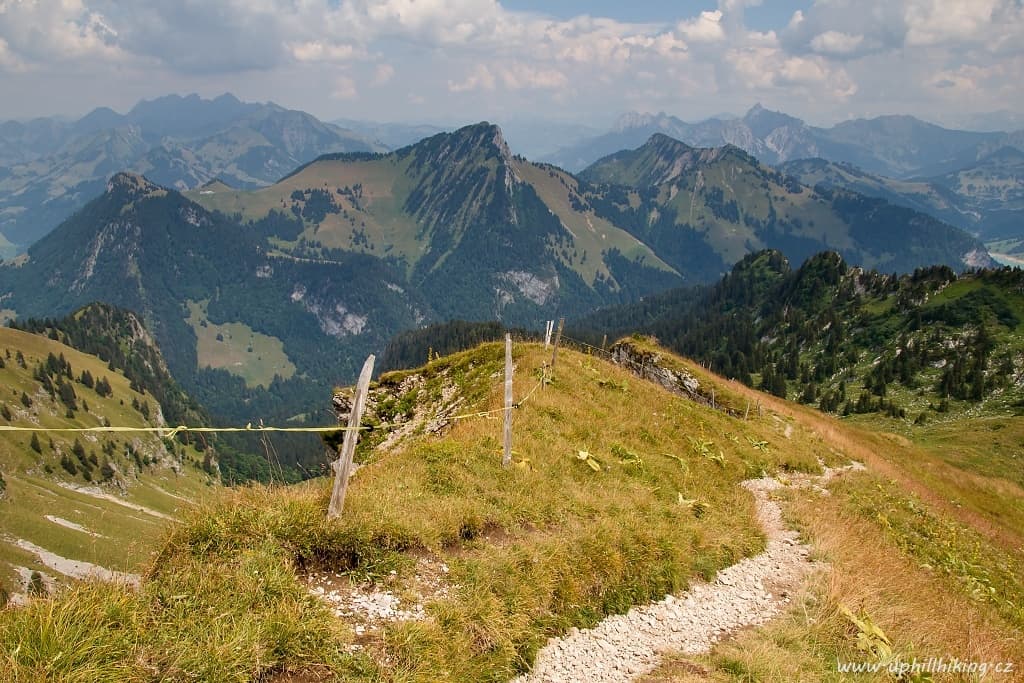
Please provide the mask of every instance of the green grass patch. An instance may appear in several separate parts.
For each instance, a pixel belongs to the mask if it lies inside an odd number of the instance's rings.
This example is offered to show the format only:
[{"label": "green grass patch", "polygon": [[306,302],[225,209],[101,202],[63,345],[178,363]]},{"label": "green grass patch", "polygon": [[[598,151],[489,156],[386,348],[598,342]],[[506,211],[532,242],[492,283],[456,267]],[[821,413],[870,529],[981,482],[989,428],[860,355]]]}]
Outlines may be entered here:
[{"label": "green grass patch", "polygon": [[188,302],[189,316],[187,320],[197,335],[197,357],[199,366],[225,370],[242,378],[249,387],[268,387],[276,375],[286,380],[294,375],[296,368],[284,352],[283,343],[280,339],[257,332],[245,324],[236,322],[217,324],[209,322],[206,311],[206,302]]},{"label": "green grass patch", "polygon": [[[134,572],[159,542],[169,519],[204,495],[213,479],[201,469],[203,455],[192,447],[160,439],[156,434],[73,434],[47,430],[91,428],[108,424],[127,427],[155,427],[158,406],[152,396],[131,389],[129,381],[101,360],[44,337],[4,328],[0,329],[0,425],[30,428],[22,432],[0,432],[0,468],[5,484],[5,497],[0,500],[0,534],[9,541],[0,545],[1,579],[8,590],[18,590],[12,566],[38,569],[62,579],[58,571],[44,567],[36,556],[12,545],[21,538],[69,560],[86,561],[109,569]],[[76,409],[72,410],[58,395],[51,396],[35,376],[37,366],[46,363],[49,354],[65,357],[73,377],[61,376],[66,385],[74,388]],[[110,394],[96,392],[101,378],[110,386]],[[80,379],[88,371],[94,380],[89,387]]]}]

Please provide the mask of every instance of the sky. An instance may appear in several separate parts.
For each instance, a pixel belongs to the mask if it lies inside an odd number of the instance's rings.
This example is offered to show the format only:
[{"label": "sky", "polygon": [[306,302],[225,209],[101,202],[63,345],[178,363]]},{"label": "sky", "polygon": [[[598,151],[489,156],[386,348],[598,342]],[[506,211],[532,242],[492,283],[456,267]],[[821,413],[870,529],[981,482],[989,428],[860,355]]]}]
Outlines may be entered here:
[{"label": "sky", "polygon": [[666,112],[691,122],[725,112],[741,114],[757,102],[823,126],[848,118],[900,113],[951,124],[988,111],[1024,112],[1024,0],[682,0],[661,2],[608,0],[129,0],[0,0],[0,119],[53,115],[79,116],[100,105],[124,112],[139,100],[173,93],[215,96],[228,91],[247,101],[272,101],[330,120],[338,118],[454,124],[480,120],[539,119],[607,126],[624,111]]}]

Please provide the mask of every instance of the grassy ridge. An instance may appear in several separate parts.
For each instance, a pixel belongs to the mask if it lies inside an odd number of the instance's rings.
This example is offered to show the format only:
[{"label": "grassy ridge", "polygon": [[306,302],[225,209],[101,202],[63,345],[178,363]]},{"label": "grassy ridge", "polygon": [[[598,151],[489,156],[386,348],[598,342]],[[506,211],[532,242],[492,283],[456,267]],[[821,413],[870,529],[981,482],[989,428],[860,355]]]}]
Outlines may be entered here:
[{"label": "grassy ridge", "polygon": [[[598,359],[566,350],[560,357],[553,383],[535,392],[515,415],[515,465],[507,472],[500,469],[499,422],[483,419],[457,421],[446,436],[418,436],[396,451],[363,453],[368,460],[352,482],[344,516],[337,524],[326,523],[327,482],[288,488],[253,487],[224,493],[172,529],[135,596],[91,585],[1,616],[0,640],[8,653],[21,641],[34,643],[9,659],[13,670],[30,679],[54,662],[55,650],[41,647],[52,635],[54,613],[97,612],[96,593],[108,590],[126,607],[118,617],[64,637],[61,646],[79,652],[102,630],[127,643],[121,656],[103,655],[74,663],[97,677],[247,680],[275,671],[329,668],[337,674],[364,680],[503,680],[526,667],[547,637],[685,587],[693,577],[708,577],[721,567],[760,550],[764,542],[753,518],[752,499],[735,483],[765,470],[815,468],[818,455],[833,460],[811,433],[769,414],[746,422],[691,404]],[[395,570],[399,587],[413,578],[416,556],[438,557],[451,567],[449,597],[428,604],[426,621],[394,624],[361,655],[345,653],[353,635],[306,595],[295,573],[315,567],[341,569],[356,577],[383,578]],[[462,396],[482,398],[464,405],[466,411],[500,405],[501,346],[493,344],[433,362],[423,373],[444,380]],[[539,346],[525,345],[517,350],[516,396],[521,398],[538,380],[534,372],[548,356]],[[52,678],[72,680],[71,668],[54,667]],[[577,456],[588,451],[596,469]],[[430,383],[421,393],[429,401]]]},{"label": "grassy ridge", "polygon": [[[40,571],[60,577],[60,572],[41,563],[39,558],[16,545],[21,538],[68,559],[85,561],[115,570],[131,571],[144,560],[162,535],[168,516],[207,492],[210,476],[201,470],[203,455],[192,447],[176,442],[163,442],[154,434],[74,434],[44,431],[49,428],[85,428],[111,424],[130,427],[150,427],[159,424],[159,407],[152,396],[132,389],[128,380],[96,357],[79,352],[50,338],[0,327],[0,387],[0,425],[27,426],[39,431],[0,432],[0,468],[5,484],[4,498],[0,498],[0,585],[12,591],[22,582],[16,568]],[[65,358],[75,379],[64,378],[76,393],[74,411],[58,396],[51,397],[33,373],[51,355]],[[112,389],[108,396],[96,392],[95,383],[104,378]],[[85,386],[79,379],[86,371],[93,377],[94,387]],[[76,438],[82,449],[82,460],[75,453]],[[66,460],[75,474],[61,464]],[[141,408],[146,403],[148,418]]]}]

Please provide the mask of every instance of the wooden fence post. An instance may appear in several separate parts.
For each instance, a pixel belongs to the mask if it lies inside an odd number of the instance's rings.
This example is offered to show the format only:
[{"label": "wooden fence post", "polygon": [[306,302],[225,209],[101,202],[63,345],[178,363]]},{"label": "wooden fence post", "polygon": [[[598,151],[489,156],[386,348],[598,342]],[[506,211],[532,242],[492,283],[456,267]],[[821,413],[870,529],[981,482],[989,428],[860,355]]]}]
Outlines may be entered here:
[{"label": "wooden fence post", "polygon": [[504,419],[504,451],[502,465],[506,469],[511,465],[512,449],[512,438],[513,380],[512,349],[511,334],[506,334],[505,366]]},{"label": "wooden fence post", "polygon": [[372,354],[367,357],[359,377],[344,438],[340,456],[334,463],[335,479],[327,515],[328,519],[334,519],[340,516],[342,512],[355,449],[358,438],[358,432],[363,412],[365,408],[366,398],[376,356]]},{"label": "wooden fence post", "polygon": [[555,334],[554,346],[552,355],[551,366],[552,370],[554,369],[557,356],[557,351],[564,324],[564,317],[559,319],[559,322],[556,335]]},{"label": "wooden fence post", "polygon": [[605,351],[607,340],[607,334],[604,334],[602,338],[601,347],[601,351]]}]

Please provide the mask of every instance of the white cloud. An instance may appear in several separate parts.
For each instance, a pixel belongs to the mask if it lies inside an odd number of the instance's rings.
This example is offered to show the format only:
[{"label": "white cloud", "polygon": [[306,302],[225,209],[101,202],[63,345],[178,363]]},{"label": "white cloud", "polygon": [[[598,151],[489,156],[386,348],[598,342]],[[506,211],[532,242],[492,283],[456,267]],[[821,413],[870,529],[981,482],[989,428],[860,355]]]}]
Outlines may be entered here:
[{"label": "white cloud", "polygon": [[678,30],[687,40],[698,42],[717,42],[725,39],[725,34],[721,22],[723,15],[721,10],[704,11],[697,17],[679,23]]},{"label": "white cloud", "polygon": [[341,100],[349,100],[354,99],[358,96],[358,92],[355,81],[350,77],[345,75],[335,76],[331,93],[332,99]]},{"label": "white cloud", "polygon": [[4,40],[4,53],[8,55],[7,61],[28,65],[34,62],[48,62],[90,59],[115,60],[123,56],[116,43],[119,36],[104,15],[87,7],[81,0],[2,0],[0,4],[0,40]]},{"label": "white cloud", "polygon": [[828,55],[848,55],[856,52],[864,41],[864,36],[859,34],[853,35],[839,31],[829,30],[815,36],[810,43],[812,49],[818,53]]},{"label": "white cloud", "polygon": [[[27,82],[14,80],[30,72],[40,90],[57,91],[76,108],[110,103],[103,93],[129,92],[153,96],[172,91],[215,93],[247,87],[250,99],[272,99],[315,111],[343,99],[387,117],[417,96],[417,106],[437,118],[459,118],[514,108],[534,113],[548,106],[567,116],[648,102],[682,116],[742,109],[758,99],[803,116],[917,108],[919,114],[937,106],[1024,109],[1024,90],[1019,85],[1024,48],[1024,7],[1019,0],[812,0],[776,25],[752,31],[743,14],[760,0],[708,0],[705,10],[651,24],[584,15],[560,19],[538,13],[512,11],[497,0],[43,0],[0,0],[0,87],[4,93]],[[462,93],[456,110],[451,93]],[[970,91],[970,99],[951,96]]]},{"label": "white cloud", "polygon": [[12,72],[21,72],[25,70],[25,65],[11,51],[6,40],[0,37],[0,70]]},{"label": "white cloud", "polygon": [[478,64],[466,78],[460,81],[448,81],[448,90],[457,93],[477,91],[495,91],[499,85],[508,90],[528,90],[532,89],[555,90],[567,87],[569,82],[565,74],[554,68],[542,67],[521,63],[490,65]]},{"label": "white cloud", "polygon": [[289,46],[293,57],[301,62],[323,61],[334,62],[347,61],[355,55],[356,51],[352,45],[330,43],[317,40],[293,44]]},{"label": "white cloud", "polygon": [[537,67],[519,63],[501,68],[500,73],[502,82],[505,87],[513,90],[524,89],[560,89],[568,86],[568,78],[561,72],[554,68]]},{"label": "white cloud", "polygon": [[912,0],[907,3],[904,15],[908,29],[906,36],[906,44],[912,46],[926,46],[940,44],[950,41],[978,40],[992,24],[993,14],[1000,0]]},{"label": "white cloud", "polygon": [[812,55],[808,56],[790,55],[780,48],[766,45],[730,50],[725,57],[746,87],[752,90],[768,92],[794,88],[801,97],[814,97],[836,101],[846,100],[857,92],[858,87],[843,68],[831,64],[823,57]]}]

